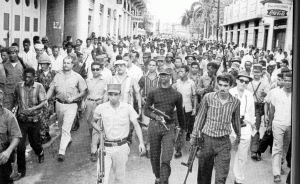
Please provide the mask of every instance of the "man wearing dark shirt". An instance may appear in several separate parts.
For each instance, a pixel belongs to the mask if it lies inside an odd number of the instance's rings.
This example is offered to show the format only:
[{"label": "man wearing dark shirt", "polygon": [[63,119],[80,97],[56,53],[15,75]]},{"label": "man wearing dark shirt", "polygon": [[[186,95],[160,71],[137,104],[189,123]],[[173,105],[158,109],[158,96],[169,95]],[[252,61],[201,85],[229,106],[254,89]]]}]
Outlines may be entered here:
[{"label": "man wearing dark shirt", "polygon": [[234,82],[231,74],[225,73],[217,76],[218,92],[213,92],[206,94],[201,102],[200,109],[197,116],[196,116],[194,128],[191,139],[191,145],[196,145],[196,138],[200,133],[203,140],[201,143],[201,149],[199,157],[198,180],[198,184],[204,184],[211,183],[211,179],[213,167],[214,167],[216,172],[215,181],[216,184],[225,184],[229,172],[231,143],[229,136],[231,132],[231,122],[236,135],[236,144],[239,143],[241,134],[240,125],[240,101],[229,93],[229,90]]},{"label": "man wearing dark shirt", "polygon": [[[174,114],[174,109],[176,106],[178,120],[180,128],[183,129],[185,128],[185,123],[183,110],[182,103],[182,95],[171,87],[170,81],[172,73],[172,68],[166,68],[160,71],[161,86],[154,90],[150,91],[148,95],[144,114],[150,118],[149,129],[150,155],[150,159],[153,171],[156,177],[155,184],[167,184],[171,171],[170,162],[172,158],[175,139],[175,130],[174,132],[175,124],[174,117],[176,114]],[[168,130],[162,125],[161,121],[163,120],[162,117],[152,112],[149,108],[153,105],[157,109],[163,112],[171,118],[171,120],[165,119],[166,125],[170,130]]]}]

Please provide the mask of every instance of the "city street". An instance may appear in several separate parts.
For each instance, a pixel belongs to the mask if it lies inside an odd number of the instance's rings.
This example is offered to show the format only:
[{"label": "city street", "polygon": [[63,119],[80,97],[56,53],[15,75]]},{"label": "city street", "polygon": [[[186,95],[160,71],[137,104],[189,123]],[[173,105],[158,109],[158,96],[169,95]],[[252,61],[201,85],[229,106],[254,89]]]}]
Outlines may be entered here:
[{"label": "city street", "polygon": [[[32,159],[27,166],[27,173],[26,177],[16,182],[16,184],[31,184],[35,183],[40,184],[91,184],[96,183],[96,164],[90,161],[90,143],[88,135],[88,129],[86,124],[82,124],[80,128],[77,132],[73,132],[73,141],[69,148],[67,149],[65,162],[61,163],[57,162],[56,158],[57,156],[57,150],[59,142],[59,138],[54,141],[52,145],[46,148],[45,160],[45,164],[38,164],[36,155],[32,155]],[[137,184],[153,184],[155,179],[151,169],[150,160],[145,157],[138,156],[138,152],[136,139],[131,147],[131,151],[128,163],[127,164],[126,183]],[[256,162],[249,159],[248,160],[245,176],[245,180],[244,184],[269,184],[273,183],[273,179],[271,161],[271,155],[268,149],[262,156],[262,162]],[[172,159],[172,171],[169,184],[178,184],[183,183],[187,169],[179,163],[187,161],[189,145],[185,145],[183,152],[183,157],[179,159]],[[189,176],[187,183],[190,184],[195,184],[197,180],[197,171],[198,165],[196,160],[193,171]],[[226,184],[234,184],[234,178],[232,170],[235,151],[232,151],[232,156],[230,170]],[[285,173],[282,177],[282,181],[285,181],[289,170],[284,163],[284,168]]]}]

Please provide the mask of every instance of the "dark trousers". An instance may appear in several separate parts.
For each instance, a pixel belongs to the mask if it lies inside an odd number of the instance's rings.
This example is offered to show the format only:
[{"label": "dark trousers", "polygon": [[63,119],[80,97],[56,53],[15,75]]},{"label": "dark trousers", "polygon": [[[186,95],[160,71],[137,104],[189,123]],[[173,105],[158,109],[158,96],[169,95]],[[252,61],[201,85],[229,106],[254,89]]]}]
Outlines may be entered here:
[{"label": "dark trousers", "polygon": [[12,184],[13,182],[13,181],[10,177],[10,176],[12,173],[12,167],[11,163],[13,162],[13,158],[14,152],[12,152],[10,157],[8,161],[6,161],[8,162],[2,165],[0,165],[0,183],[3,184]]},{"label": "dark trousers", "polygon": [[155,174],[156,178],[160,178],[160,180],[161,184],[168,184],[168,180],[171,173],[171,169],[170,164],[173,154],[174,145],[175,139],[174,130],[175,124],[167,125],[168,126],[170,130],[169,131],[164,128],[159,122],[152,120],[150,120],[149,127],[149,131],[150,153],[150,159],[152,167],[153,173]]},{"label": "dark trousers", "polygon": [[[251,142],[250,148],[251,152],[257,152],[259,145],[260,138],[259,136],[259,132],[257,137],[255,134],[254,138],[252,135]],[[259,130],[259,129],[261,125],[261,117],[263,113],[262,114],[261,109],[257,107],[257,104],[255,107],[255,118],[256,116],[255,125],[257,130]]]},{"label": "dark trousers", "polygon": [[215,180],[215,184],[225,184],[229,172],[231,155],[230,153],[231,147],[231,142],[229,138],[229,136],[225,136],[216,138],[217,137],[211,137],[204,134],[203,137],[204,141],[202,147],[201,151],[200,149],[199,162],[197,184],[211,184],[211,180],[213,168],[214,166],[216,173]]},{"label": "dark trousers", "polygon": [[194,125],[194,121],[195,117],[194,119],[195,116],[192,116],[192,112],[185,112],[186,127],[186,132],[191,134],[193,130]]},{"label": "dark trousers", "polygon": [[43,149],[41,141],[41,137],[40,133],[41,127],[41,122],[23,122],[19,120],[19,125],[22,135],[22,137],[18,145],[17,150],[17,161],[19,174],[20,173],[26,174],[26,161],[25,154],[26,144],[27,134],[30,145],[33,149],[36,154],[39,155],[42,153]]},{"label": "dark trousers", "polygon": [[273,143],[273,135],[271,131],[269,135],[267,132],[267,130],[264,134],[263,138],[260,141],[259,146],[257,152],[258,153],[264,153],[265,151],[268,147],[268,146],[272,147]]}]

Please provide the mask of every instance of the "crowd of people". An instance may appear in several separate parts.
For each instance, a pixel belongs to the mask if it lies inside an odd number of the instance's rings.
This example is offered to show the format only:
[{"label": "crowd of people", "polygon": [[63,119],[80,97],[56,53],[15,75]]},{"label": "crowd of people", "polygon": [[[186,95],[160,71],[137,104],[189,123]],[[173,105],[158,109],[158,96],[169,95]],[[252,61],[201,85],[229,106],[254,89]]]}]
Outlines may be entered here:
[{"label": "crowd of people", "polygon": [[[91,160],[96,162],[101,119],[104,127],[105,137],[104,145],[106,150],[104,183],[108,183],[110,168],[114,168],[115,176],[113,183],[125,183],[125,172],[134,130],[138,138],[140,155],[149,158],[155,178],[155,184],[167,184],[171,173],[170,163],[173,157],[177,158],[182,157],[181,149],[185,141],[190,141],[191,145],[202,145],[199,153],[198,184],[211,183],[212,169],[216,171],[215,183],[225,183],[229,172],[231,143],[230,136],[235,138],[234,142],[237,146],[233,170],[236,184],[243,183],[249,149],[253,160],[262,161],[262,155],[269,146],[272,153],[272,163],[274,182],[281,182],[282,166],[286,159],[290,168],[291,120],[292,52],[288,53],[277,47],[271,50],[266,50],[242,43],[240,46],[234,43],[225,43],[221,41],[188,40],[179,38],[166,38],[139,36],[119,38],[98,37],[93,33],[85,42],[79,38],[75,42],[69,35],[60,47],[55,45],[50,47],[49,38],[36,36],[32,40],[24,39],[22,49],[16,42],[7,48],[1,48],[0,75],[0,183],[12,183],[26,175],[26,147],[28,142],[37,156],[39,163],[44,163],[44,151],[42,145],[52,139],[49,133],[50,119],[54,117],[61,132],[59,151],[57,157],[58,162],[64,162],[67,148],[72,142],[71,130],[75,131],[84,123],[88,123],[91,140]],[[17,160],[17,175],[11,176],[13,160]],[[259,133],[262,126],[267,127],[262,139]],[[153,108],[162,112],[164,116],[158,113]]]}]

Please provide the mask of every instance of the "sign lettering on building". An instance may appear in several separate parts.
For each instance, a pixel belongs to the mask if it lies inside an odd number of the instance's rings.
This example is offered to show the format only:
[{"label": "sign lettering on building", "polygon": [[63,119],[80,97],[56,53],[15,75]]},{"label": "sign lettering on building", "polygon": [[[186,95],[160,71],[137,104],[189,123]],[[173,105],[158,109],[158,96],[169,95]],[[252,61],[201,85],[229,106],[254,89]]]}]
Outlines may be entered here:
[{"label": "sign lettering on building", "polygon": [[135,22],[143,22],[144,21],[144,17],[140,16],[132,16],[132,21]]},{"label": "sign lettering on building", "polygon": [[288,17],[288,13],[290,8],[290,6],[286,4],[274,3],[266,3],[265,6],[265,16],[276,17]]},{"label": "sign lettering on building", "polygon": [[122,4],[122,0],[117,0],[117,4]]},{"label": "sign lettering on building", "polygon": [[61,29],[61,25],[60,22],[53,22],[53,28],[56,29]]}]

